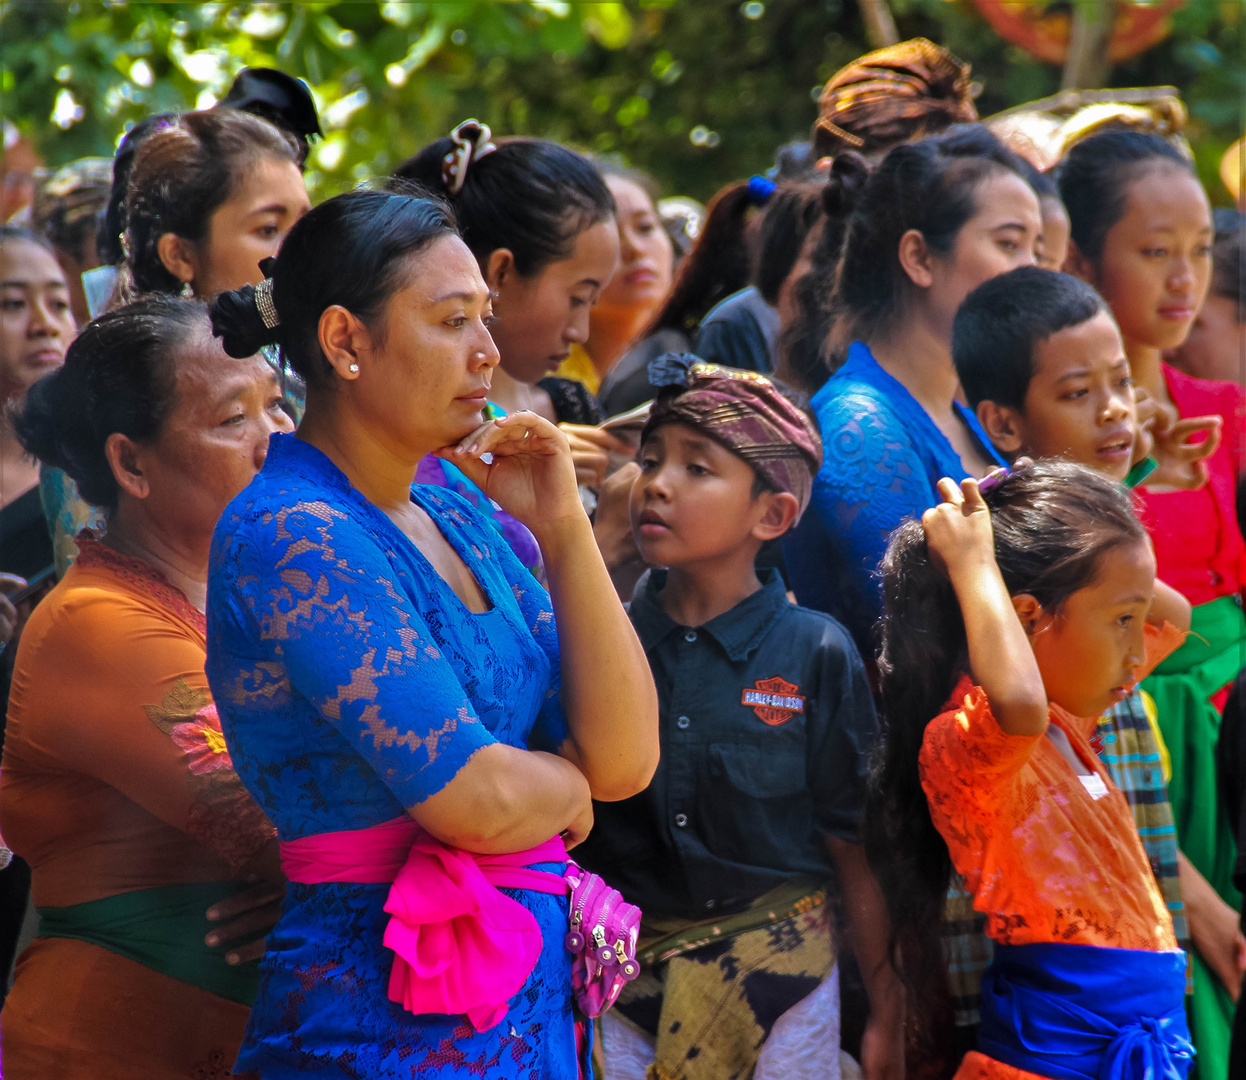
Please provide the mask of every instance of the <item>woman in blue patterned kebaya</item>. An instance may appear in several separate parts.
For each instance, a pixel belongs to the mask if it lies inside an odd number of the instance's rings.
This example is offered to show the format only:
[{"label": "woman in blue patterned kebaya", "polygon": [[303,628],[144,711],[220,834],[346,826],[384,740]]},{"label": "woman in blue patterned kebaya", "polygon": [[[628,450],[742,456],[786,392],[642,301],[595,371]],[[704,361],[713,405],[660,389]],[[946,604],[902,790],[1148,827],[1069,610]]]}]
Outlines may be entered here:
[{"label": "woman in blue patterned kebaya", "polygon": [[935,485],[943,475],[959,480],[1004,465],[971,412],[957,398],[958,383],[950,352],[952,320],[963,297],[984,281],[1022,265],[1033,265],[1041,228],[1039,204],[1017,158],[981,125],[960,125],[939,136],[896,147],[884,158],[853,198],[832,303],[836,316],[830,342],[834,371],[810,374],[811,402],[824,443],[824,461],[816,480],[810,512],[783,542],[791,582],[800,604],[834,615],[850,630],[863,657],[875,656],[874,627],[882,610],[877,568],[892,530],[940,502]]},{"label": "woman in blue patterned kebaya", "polygon": [[[515,984],[496,1002],[471,998],[468,984],[506,984],[500,970],[472,970],[473,908],[448,912],[444,923],[397,927],[402,862],[417,849],[435,854],[450,871],[434,883],[447,895],[494,857],[533,852],[518,863],[560,875],[564,848],[581,840],[592,824],[591,799],[619,799],[643,789],[657,762],[656,700],[645,657],[611,586],[580,503],[567,441],[553,425],[527,412],[489,422],[482,411],[498,354],[489,335],[490,293],[443,203],[404,195],[358,190],[329,200],[296,224],[261,287],[222,295],[213,305],[213,325],[231,354],[246,355],[271,342],[308,382],[307,410],[297,435],[273,439],[264,471],[225,511],[214,537],[209,588],[208,672],[238,774],[277,827],[291,884],[262,966],[261,986],[235,1070],[271,1080],[297,1076],[575,1080],[587,1073],[587,1032],[573,1013],[565,893],[484,885],[493,899],[529,928],[534,945]],[[474,506],[446,488],[412,486],[419,460],[432,451],[450,461],[538,538],[551,590],[542,588]],[[419,938],[409,957],[392,934]]]}]

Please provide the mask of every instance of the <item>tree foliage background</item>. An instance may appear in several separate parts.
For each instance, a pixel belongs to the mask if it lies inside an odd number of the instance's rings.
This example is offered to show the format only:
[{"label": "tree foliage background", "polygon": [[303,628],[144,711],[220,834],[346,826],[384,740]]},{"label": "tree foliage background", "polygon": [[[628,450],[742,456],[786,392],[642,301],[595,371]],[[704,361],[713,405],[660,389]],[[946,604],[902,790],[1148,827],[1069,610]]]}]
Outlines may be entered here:
[{"label": "tree foliage background", "polygon": [[[278,67],[306,79],[316,97],[327,136],[313,149],[307,180],[319,197],[388,170],[465,117],[478,116],[500,134],[538,134],[622,158],[656,175],[665,190],[708,198],[720,184],[767,167],[779,143],[806,135],[816,114],[816,94],[828,76],[868,48],[856,0],[632,0],[608,3],[568,3],[563,0],[460,0],[434,3],[356,2],[286,3],[129,3],[124,0],[49,2],[0,2],[0,113],[31,139],[50,166],[89,154],[109,155],[126,126],[150,112],[210,106],[242,65]],[[1242,134],[1246,83],[1246,4],[1241,0],[1190,0],[1173,18],[1173,32],[1161,45],[1112,71],[1110,86],[1176,84],[1191,109],[1190,135],[1205,181],[1218,202],[1227,198],[1215,171],[1224,148]],[[1057,91],[1060,72],[1000,40],[967,0],[890,0],[901,37],[929,36],[973,64],[983,115]]]}]

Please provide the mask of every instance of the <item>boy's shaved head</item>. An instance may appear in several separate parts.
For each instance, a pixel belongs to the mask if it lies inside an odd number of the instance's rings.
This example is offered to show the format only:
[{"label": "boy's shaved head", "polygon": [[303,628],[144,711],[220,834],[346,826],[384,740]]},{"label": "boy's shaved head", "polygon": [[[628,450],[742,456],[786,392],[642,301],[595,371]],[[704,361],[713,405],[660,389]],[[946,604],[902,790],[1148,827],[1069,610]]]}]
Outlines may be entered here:
[{"label": "boy's shaved head", "polygon": [[961,384],[972,409],[985,399],[1023,412],[1027,390],[1035,374],[1036,348],[1041,342],[1064,329],[1084,323],[1108,309],[1105,301],[1090,285],[1068,274],[1025,266],[989,280],[969,294],[959,308],[953,324],[952,355]]}]

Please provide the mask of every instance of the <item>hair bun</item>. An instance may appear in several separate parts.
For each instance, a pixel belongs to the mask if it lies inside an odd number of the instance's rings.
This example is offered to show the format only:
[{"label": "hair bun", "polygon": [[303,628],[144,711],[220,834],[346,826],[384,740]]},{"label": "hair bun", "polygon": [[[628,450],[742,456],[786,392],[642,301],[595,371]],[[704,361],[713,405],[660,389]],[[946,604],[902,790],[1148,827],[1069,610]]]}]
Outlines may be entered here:
[{"label": "hair bun", "polygon": [[859,193],[870,176],[870,168],[864,157],[853,151],[845,151],[835,156],[832,162],[829,175],[822,192],[823,205],[828,216],[835,218],[845,218],[853,210]]},{"label": "hair bun", "polygon": [[235,358],[243,358],[255,355],[262,347],[279,342],[280,326],[268,327],[256,302],[256,288],[250,285],[220,294],[208,305],[213,333],[222,340],[222,346],[228,355]]}]

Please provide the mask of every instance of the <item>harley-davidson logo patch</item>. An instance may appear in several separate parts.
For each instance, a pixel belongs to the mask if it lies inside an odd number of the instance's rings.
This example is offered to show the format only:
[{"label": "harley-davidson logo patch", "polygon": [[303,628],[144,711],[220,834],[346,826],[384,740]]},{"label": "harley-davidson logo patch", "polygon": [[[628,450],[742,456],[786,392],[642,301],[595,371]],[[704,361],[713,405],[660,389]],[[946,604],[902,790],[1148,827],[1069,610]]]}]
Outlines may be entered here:
[{"label": "harley-davidson logo patch", "polygon": [[778,726],[791,719],[793,715],[804,712],[805,698],[797,693],[800,687],[776,676],[768,679],[758,680],[753,688],[743,689],[741,704],[751,707],[760,720],[771,726]]}]

